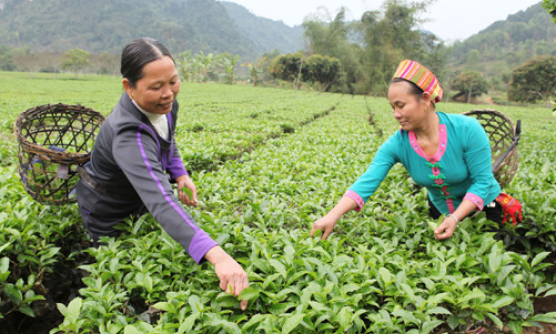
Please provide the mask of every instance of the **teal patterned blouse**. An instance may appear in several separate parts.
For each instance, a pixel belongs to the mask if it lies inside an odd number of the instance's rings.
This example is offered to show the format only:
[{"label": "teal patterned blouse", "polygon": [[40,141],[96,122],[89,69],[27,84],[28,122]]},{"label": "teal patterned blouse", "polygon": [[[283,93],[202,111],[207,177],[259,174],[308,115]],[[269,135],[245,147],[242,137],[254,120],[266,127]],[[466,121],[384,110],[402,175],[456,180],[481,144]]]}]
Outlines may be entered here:
[{"label": "teal patterned blouse", "polygon": [[462,115],[437,112],[440,121],[439,128],[440,138],[437,152],[432,156],[427,156],[418,144],[414,132],[400,130],[395,133],[380,147],[368,169],[356,181],[348,190],[345,195],[355,200],[358,205],[357,211],[360,211],[367,201],[373,194],[395,163],[400,163],[405,166],[411,176],[416,183],[427,188],[429,197],[432,202],[441,213],[453,213],[464,199],[472,201],[476,206],[478,210],[482,210],[485,204],[493,201],[499,194],[501,190],[492,172],[491,161],[491,151],[488,137],[482,126],[476,119]]}]

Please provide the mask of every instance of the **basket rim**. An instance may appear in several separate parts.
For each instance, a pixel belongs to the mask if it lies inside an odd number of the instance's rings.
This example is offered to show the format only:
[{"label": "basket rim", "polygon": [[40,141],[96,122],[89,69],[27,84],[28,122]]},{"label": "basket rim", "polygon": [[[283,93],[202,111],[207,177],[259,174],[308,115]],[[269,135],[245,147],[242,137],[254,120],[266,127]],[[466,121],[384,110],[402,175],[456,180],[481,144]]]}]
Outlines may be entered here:
[{"label": "basket rim", "polygon": [[[518,163],[518,149],[517,144],[509,151],[504,161],[511,158],[510,162],[506,163],[502,163],[498,165],[496,169],[492,171],[498,183],[503,187],[510,183],[516,175]],[[514,141],[513,137],[516,131],[516,128],[512,120],[506,115],[502,112],[497,110],[491,109],[474,109],[467,112],[462,113],[463,115],[470,116],[474,116],[484,114],[493,114],[497,117],[502,118],[509,126],[513,130],[512,137],[512,142]],[[496,158],[493,155],[493,164],[496,159],[498,159],[498,155]],[[490,135],[489,138],[490,141]]]},{"label": "basket rim", "polygon": [[72,109],[70,110],[90,114],[92,117],[100,119],[100,123],[104,122],[105,118],[101,113],[90,108],[77,104],[75,105],[60,103],[54,104],[46,104],[30,108],[19,114],[14,123],[14,134],[20,146],[31,150],[40,156],[41,160],[64,164],[75,163],[80,164],[88,161],[91,153],[82,153],[60,152],[29,141],[22,135],[20,130],[25,120],[34,115],[39,114],[42,112],[51,112],[55,110]]},{"label": "basket rim", "polygon": [[491,113],[489,114],[494,114],[501,117],[507,122],[508,122],[511,127],[514,131],[515,133],[515,126],[513,122],[507,115],[500,111],[493,109],[475,109],[468,111],[461,114],[468,116],[473,115],[486,114]]}]

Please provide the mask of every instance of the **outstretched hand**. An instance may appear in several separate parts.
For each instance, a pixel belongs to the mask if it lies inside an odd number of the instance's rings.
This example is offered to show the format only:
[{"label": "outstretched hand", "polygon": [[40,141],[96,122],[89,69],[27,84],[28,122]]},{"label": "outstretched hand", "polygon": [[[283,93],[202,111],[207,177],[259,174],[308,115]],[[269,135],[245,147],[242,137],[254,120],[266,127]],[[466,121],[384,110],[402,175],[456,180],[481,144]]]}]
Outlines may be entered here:
[{"label": "outstretched hand", "polygon": [[[220,288],[226,292],[238,297],[243,290],[249,286],[248,275],[238,263],[220,247],[216,246],[211,249],[205,256],[206,259],[214,265],[215,272],[220,280]],[[241,300],[240,304],[241,310],[246,310],[248,304],[248,300]]]},{"label": "outstretched hand", "polygon": [[448,239],[448,238],[452,237],[457,225],[457,223],[452,217],[448,216],[443,220],[443,221],[434,231],[435,239],[440,240]]},{"label": "outstretched hand", "polygon": [[320,230],[323,231],[323,236],[322,234],[321,240],[325,240],[330,234],[333,230],[337,221],[338,220],[333,218],[328,215],[325,216],[313,223],[312,229],[309,236],[313,237],[316,230]]},{"label": "outstretched hand", "polygon": [[188,175],[183,175],[176,178],[176,182],[178,187],[178,196],[180,201],[184,204],[191,206],[197,207],[198,205],[197,193],[196,186]]}]

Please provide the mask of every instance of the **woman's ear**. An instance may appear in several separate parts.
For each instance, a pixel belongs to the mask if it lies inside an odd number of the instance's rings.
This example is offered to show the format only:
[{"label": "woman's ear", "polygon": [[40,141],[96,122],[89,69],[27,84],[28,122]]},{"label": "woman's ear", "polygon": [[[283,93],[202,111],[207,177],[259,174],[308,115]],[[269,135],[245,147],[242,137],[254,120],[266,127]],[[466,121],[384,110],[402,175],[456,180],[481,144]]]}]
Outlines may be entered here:
[{"label": "woman's ear", "polygon": [[128,79],[127,78],[123,78],[122,82],[124,90],[125,90],[131,100],[133,100],[132,88],[130,83]]},{"label": "woman's ear", "polygon": [[424,92],[422,96],[422,100],[425,104],[426,108],[428,108],[432,103],[431,94],[427,92]]}]

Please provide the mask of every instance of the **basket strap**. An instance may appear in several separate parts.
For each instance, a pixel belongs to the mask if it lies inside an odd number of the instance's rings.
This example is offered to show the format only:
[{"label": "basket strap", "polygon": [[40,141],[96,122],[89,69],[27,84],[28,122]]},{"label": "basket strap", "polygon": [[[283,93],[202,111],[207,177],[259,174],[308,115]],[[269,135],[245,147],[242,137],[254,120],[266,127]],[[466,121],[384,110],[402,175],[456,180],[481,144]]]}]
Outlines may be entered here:
[{"label": "basket strap", "polygon": [[78,166],[77,169],[81,179],[85,183],[91,188],[114,198],[123,200],[127,200],[129,199],[119,194],[113,192],[103,187],[93,180],[90,176],[85,170],[82,166]]}]

